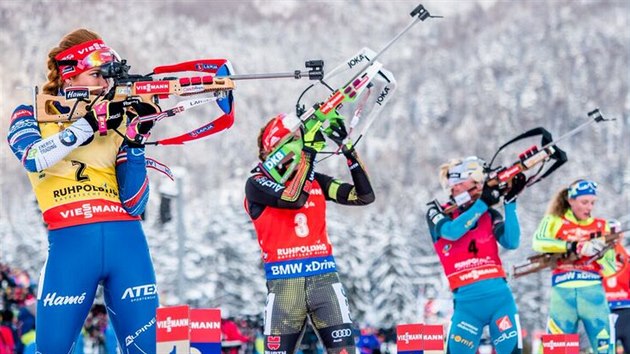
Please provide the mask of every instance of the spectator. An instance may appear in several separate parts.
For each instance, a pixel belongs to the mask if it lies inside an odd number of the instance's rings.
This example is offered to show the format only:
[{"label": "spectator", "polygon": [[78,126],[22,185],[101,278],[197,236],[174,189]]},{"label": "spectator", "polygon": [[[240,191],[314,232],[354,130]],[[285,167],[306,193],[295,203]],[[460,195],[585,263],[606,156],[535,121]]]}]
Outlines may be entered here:
[{"label": "spectator", "polygon": [[236,323],[225,315],[223,315],[221,321],[222,343],[222,352],[229,354],[238,354],[240,347],[249,342],[249,337],[244,335],[239,328]]},{"label": "spectator", "polygon": [[362,329],[358,341],[357,345],[359,349],[361,354],[381,354],[381,343],[378,337],[377,337],[375,329],[369,326]]},{"label": "spectator", "polygon": [[0,354],[13,354],[15,350],[15,345],[14,332],[10,326],[6,325],[8,320],[5,316],[7,315],[7,311],[3,311],[0,320]]}]

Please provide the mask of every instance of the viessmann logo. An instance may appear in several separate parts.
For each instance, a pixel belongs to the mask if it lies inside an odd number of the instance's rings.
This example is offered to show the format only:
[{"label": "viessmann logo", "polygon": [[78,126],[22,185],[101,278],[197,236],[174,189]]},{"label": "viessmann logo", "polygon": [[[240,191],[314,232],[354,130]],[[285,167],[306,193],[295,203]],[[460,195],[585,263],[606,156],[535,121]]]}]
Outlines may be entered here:
[{"label": "viessmann logo", "polygon": [[407,344],[409,344],[410,341],[416,341],[421,340],[423,339],[422,334],[410,334],[409,332],[405,332],[404,334],[396,336],[398,341],[403,341]]},{"label": "viessmann logo", "polygon": [[170,86],[169,82],[160,82],[154,81],[156,82],[144,82],[146,83],[141,82],[135,84],[136,93],[140,94],[145,93],[168,93],[170,90]]},{"label": "viessmann logo", "polygon": [[166,329],[167,333],[171,333],[174,328],[185,327],[189,326],[189,321],[187,318],[179,319],[174,319],[173,320],[171,316],[168,316],[165,320],[159,321],[157,323],[157,328],[160,329]]}]

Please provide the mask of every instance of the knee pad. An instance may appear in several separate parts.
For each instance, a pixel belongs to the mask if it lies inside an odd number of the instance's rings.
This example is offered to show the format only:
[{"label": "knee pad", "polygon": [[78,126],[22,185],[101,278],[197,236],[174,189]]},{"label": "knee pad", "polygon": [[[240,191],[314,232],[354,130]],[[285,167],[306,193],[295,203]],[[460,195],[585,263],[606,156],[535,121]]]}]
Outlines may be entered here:
[{"label": "knee pad", "polygon": [[318,330],[322,341],[323,341],[324,346],[328,349],[346,347],[350,346],[353,347],[355,346],[355,342],[353,330],[351,324],[343,324],[341,325],[334,326],[323,328]]}]

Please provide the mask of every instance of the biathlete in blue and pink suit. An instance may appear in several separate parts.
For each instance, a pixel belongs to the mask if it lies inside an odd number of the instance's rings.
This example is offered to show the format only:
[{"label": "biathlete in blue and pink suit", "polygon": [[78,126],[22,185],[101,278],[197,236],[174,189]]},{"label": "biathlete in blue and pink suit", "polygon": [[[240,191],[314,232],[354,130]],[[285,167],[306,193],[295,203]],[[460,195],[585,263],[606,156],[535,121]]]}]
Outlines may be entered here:
[{"label": "biathlete in blue and pink suit", "polygon": [[[125,139],[111,130],[118,129],[125,135],[123,120],[134,113],[124,110],[122,102],[102,101],[84,116],[74,122],[37,122],[32,106],[23,105],[16,108],[12,116],[8,134],[8,142],[14,154],[26,169],[48,230],[49,249],[38,287],[36,329],[37,352],[45,354],[66,354],[73,350],[81,328],[93,302],[98,283],[103,285],[107,310],[124,353],[155,353],[155,310],[158,306],[156,279],[146,239],[139,220],[148,200],[149,184],[146,171],[144,146]],[[98,93],[108,89],[108,82],[100,74],[100,66],[115,60],[115,54],[96,33],[83,29],[68,33],[48,55],[49,80],[43,88],[45,94],[61,96],[68,87],[91,86]],[[155,112],[154,107],[134,102],[135,113],[144,115]],[[68,113],[68,109],[56,102],[45,106],[47,113]],[[95,133],[98,129],[98,116],[110,132],[105,135]],[[142,123],[135,133],[146,134],[154,123]]]},{"label": "biathlete in blue and pink suit", "polygon": [[525,186],[525,176],[520,174],[515,177],[511,188],[504,197],[505,221],[499,212],[491,207],[500,201],[500,195],[498,191],[484,182],[483,161],[475,156],[460,160],[452,160],[440,167],[440,179],[442,184],[450,193],[453,210],[448,210],[432,202],[427,214],[427,220],[436,252],[441,262],[454,297],[454,310],[448,334],[447,353],[459,354],[476,353],[484,326],[488,325],[494,346],[498,354],[522,353],[522,345],[520,324],[514,299],[506,281],[506,275],[499,257],[499,249],[497,243],[508,249],[517,249],[520,241],[520,229],[516,211],[516,198]]}]

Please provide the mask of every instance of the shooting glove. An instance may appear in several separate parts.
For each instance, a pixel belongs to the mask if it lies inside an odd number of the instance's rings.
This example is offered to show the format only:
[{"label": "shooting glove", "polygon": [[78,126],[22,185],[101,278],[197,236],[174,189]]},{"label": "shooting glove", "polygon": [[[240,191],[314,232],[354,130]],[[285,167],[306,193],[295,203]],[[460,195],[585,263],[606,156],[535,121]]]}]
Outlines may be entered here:
[{"label": "shooting glove", "polygon": [[124,114],[124,103],[121,101],[116,102],[102,101],[93,105],[92,109],[83,117],[87,120],[94,132],[99,131],[100,135],[106,135],[107,130],[118,128],[122,122]]},{"label": "shooting glove", "polygon": [[581,256],[587,257],[591,257],[596,255],[600,253],[606,246],[605,241],[601,238],[595,238],[590,240],[577,242],[575,249],[577,254]]},{"label": "shooting glove", "polygon": [[512,184],[510,190],[505,194],[504,199],[504,203],[507,204],[515,201],[520,193],[525,189],[527,181],[526,176],[522,173],[518,173],[512,180]]},{"label": "shooting glove", "polygon": [[347,143],[342,145],[341,146],[343,155],[347,158],[354,157],[356,157],[355,152],[354,144],[353,144],[350,142]]},{"label": "shooting glove", "polygon": [[331,119],[330,125],[327,129],[326,132],[329,138],[335,142],[338,146],[342,146],[344,140],[348,135],[344,122],[343,118],[337,118]]},{"label": "shooting glove", "polygon": [[500,193],[497,187],[493,187],[489,186],[486,181],[483,186],[482,193],[480,199],[489,207],[498,203],[500,199]]},{"label": "shooting glove", "polygon": [[320,152],[325,148],[326,144],[324,135],[319,128],[318,130],[304,133],[304,146],[312,149],[316,152]]},{"label": "shooting glove", "polygon": [[130,121],[125,134],[128,147],[144,147],[144,143],[150,135],[150,131],[154,125],[154,120],[140,121],[141,118],[158,112],[151,104],[139,102],[132,105],[133,108],[137,114],[130,113],[129,115]]}]

